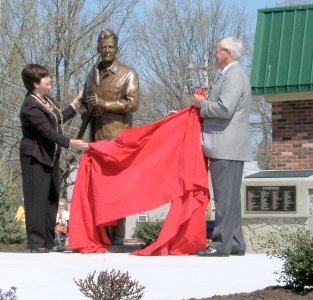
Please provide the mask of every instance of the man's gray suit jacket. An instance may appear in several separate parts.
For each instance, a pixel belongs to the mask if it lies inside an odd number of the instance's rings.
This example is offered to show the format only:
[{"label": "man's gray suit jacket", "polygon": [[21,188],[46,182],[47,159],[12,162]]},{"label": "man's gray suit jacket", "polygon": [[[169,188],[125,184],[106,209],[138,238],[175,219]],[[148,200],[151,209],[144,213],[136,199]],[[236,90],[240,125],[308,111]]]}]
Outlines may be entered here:
[{"label": "man's gray suit jacket", "polygon": [[252,160],[252,154],[250,138],[249,118],[251,98],[251,90],[249,78],[238,62],[228,68],[219,80],[213,85],[208,101],[201,102],[200,116],[202,117],[202,138],[203,150],[206,157],[211,158],[242,161],[248,161]]}]

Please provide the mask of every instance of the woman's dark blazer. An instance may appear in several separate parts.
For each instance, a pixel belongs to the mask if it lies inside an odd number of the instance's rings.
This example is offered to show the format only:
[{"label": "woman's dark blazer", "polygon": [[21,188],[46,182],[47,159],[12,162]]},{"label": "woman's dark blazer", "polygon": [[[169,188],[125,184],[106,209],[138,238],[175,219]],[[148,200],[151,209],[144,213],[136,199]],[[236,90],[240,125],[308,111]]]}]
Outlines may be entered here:
[{"label": "woman's dark blazer", "polygon": [[[57,152],[57,144],[67,149],[69,146],[70,138],[63,135],[62,129],[60,125],[60,121],[57,123],[56,119],[54,114],[46,109],[36,101],[36,99],[28,93],[26,95],[20,111],[20,117],[23,136],[20,143],[20,155],[33,156],[40,162],[48,166],[53,166],[54,164]],[[76,112],[70,104],[62,112],[64,122],[71,118]]]}]

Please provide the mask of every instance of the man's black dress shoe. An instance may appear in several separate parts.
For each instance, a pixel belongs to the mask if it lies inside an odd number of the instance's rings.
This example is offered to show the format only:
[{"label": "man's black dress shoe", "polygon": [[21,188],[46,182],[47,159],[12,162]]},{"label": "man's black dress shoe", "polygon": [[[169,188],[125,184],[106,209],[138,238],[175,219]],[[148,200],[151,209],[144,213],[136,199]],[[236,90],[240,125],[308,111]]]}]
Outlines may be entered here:
[{"label": "man's black dress shoe", "polygon": [[124,245],[124,239],[122,238],[113,238],[112,241],[112,245],[116,246],[120,246]]},{"label": "man's black dress shoe", "polygon": [[31,253],[48,253],[51,251],[47,248],[31,248]]},{"label": "man's black dress shoe", "polygon": [[225,253],[224,253],[217,250],[211,247],[208,248],[200,251],[198,251],[197,250],[196,255],[204,257],[227,257],[230,255]]},{"label": "man's black dress shoe", "polygon": [[51,252],[63,252],[67,249],[65,247],[61,246],[54,246],[51,250]]},{"label": "man's black dress shoe", "polygon": [[245,254],[245,250],[236,250],[238,251],[233,251],[232,250],[231,255],[236,256],[244,256]]}]

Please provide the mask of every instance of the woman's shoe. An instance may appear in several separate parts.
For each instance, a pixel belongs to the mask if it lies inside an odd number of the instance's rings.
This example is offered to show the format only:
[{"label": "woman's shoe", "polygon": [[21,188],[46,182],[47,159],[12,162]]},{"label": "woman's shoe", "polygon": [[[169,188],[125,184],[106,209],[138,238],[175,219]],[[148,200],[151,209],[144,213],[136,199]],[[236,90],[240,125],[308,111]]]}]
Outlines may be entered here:
[{"label": "woman's shoe", "polygon": [[51,251],[47,248],[31,248],[31,253],[48,253]]}]

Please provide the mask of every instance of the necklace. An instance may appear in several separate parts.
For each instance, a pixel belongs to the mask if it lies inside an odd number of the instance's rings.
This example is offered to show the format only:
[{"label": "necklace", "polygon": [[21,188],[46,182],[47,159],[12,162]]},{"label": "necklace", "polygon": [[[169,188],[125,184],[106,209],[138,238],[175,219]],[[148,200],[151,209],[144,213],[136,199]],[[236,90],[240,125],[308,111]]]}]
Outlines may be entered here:
[{"label": "necklace", "polygon": [[[61,110],[46,96],[44,96],[45,100],[45,103],[44,100],[33,94],[31,94],[37,102],[38,103],[50,112],[51,112],[54,117],[56,121],[57,126],[58,124],[58,119],[55,113],[55,111],[57,111],[60,117],[60,124],[62,129],[63,127],[63,115]],[[58,130],[58,125],[57,127],[57,132]]]},{"label": "necklace", "polygon": [[49,103],[47,97],[46,99],[44,95],[43,98],[36,96],[38,95],[32,94],[31,94],[36,100],[39,104],[40,103],[47,105],[45,104],[49,104],[47,103],[51,104]]},{"label": "necklace", "polygon": [[[38,103],[42,106],[52,114],[55,120],[56,124],[56,131],[59,132],[59,124],[60,124],[60,130],[61,135],[63,131],[63,122],[64,122],[63,118],[63,114],[61,110],[56,106],[52,100],[50,100],[48,96],[44,96],[45,100],[45,102],[40,98],[33,94],[30,94],[33,96],[37,103]],[[57,144],[55,144],[54,157],[57,151]],[[60,123],[59,123],[58,118],[56,114],[56,112],[57,112],[60,118]]]}]

